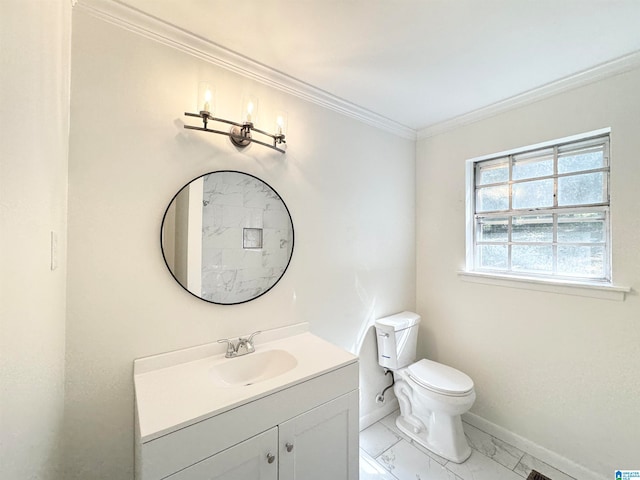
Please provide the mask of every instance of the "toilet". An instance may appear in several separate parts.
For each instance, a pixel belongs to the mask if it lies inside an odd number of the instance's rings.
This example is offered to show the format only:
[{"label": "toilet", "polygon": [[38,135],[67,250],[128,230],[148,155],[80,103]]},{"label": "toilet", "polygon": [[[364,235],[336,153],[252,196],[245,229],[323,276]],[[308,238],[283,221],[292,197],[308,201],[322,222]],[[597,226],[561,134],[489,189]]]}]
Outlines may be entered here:
[{"label": "toilet", "polygon": [[438,455],[456,463],[462,463],[472,454],[462,428],[461,415],[470,409],[476,398],[473,381],[469,376],[451,367],[426,359],[416,360],[417,335],[420,316],[415,313],[407,311],[379,319],[375,323],[378,351],[378,361],[381,366],[393,372],[395,393],[400,405],[400,414],[396,420],[397,427],[416,442]]}]

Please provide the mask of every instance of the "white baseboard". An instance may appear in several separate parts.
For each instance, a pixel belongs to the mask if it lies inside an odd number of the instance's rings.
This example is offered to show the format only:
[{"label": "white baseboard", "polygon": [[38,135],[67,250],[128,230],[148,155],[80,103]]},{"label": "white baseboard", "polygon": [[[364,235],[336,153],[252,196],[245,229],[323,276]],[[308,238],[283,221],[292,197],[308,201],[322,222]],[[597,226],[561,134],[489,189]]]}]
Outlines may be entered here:
[{"label": "white baseboard", "polygon": [[397,399],[393,398],[384,404],[380,407],[369,413],[361,416],[359,421],[360,431],[361,431],[375,423],[399,408],[399,404]]},{"label": "white baseboard", "polygon": [[468,412],[462,415],[463,420],[473,426],[503,441],[520,449],[553,467],[579,480],[608,480],[608,478],[570,460],[535,443],[485,419],[472,413]]}]

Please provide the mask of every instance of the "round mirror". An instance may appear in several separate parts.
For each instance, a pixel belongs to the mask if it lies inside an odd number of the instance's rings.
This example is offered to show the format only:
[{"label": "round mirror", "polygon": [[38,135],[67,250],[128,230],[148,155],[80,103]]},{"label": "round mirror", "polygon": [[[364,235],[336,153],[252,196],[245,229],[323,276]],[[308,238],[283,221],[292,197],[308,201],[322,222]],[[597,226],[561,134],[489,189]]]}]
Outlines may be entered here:
[{"label": "round mirror", "polygon": [[291,260],[294,243],[294,234],[291,216],[287,207],[276,191],[257,177],[237,171],[216,171],[201,176],[186,184],[172,199],[164,215],[161,231],[161,247],[166,264],[176,281],[191,294],[209,302],[228,305],[250,301],[266,293],[281,279]]}]

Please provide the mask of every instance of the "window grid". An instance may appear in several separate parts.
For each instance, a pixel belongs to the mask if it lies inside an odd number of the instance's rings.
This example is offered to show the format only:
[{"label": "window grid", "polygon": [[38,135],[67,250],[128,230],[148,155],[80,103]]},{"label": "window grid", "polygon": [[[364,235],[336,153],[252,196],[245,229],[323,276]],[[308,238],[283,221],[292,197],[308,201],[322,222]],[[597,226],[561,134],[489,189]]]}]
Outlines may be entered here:
[{"label": "window grid", "polygon": [[[474,269],[482,271],[495,271],[518,275],[522,274],[546,277],[604,281],[610,281],[609,214],[609,141],[608,135],[553,146],[552,167],[553,171],[551,175],[532,175],[525,178],[514,179],[514,162],[517,157],[525,157],[524,162],[520,160],[520,164],[533,163],[544,157],[544,152],[549,151],[549,147],[527,151],[476,162],[473,169],[474,175],[474,229],[473,233]],[[602,187],[602,202],[572,205],[559,205],[559,179],[601,172],[603,176]],[[601,247],[603,252],[602,265],[602,275],[579,274],[575,275],[559,274],[559,247]],[[594,222],[602,222],[604,233],[602,241],[578,242],[560,242],[558,237],[559,223],[559,215],[601,213],[602,217],[590,218]],[[514,185],[553,179],[553,202],[551,207],[514,208]],[[551,215],[551,241],[535,241],[529,242],[513,241],[514,217],[540,216]],[[550,246],[552,250],[550,273],[547,269],[540,273],[526,269],[520,270],[514,269],[513,258],[513,246]],[[562,153],[580,152],[590,148],[601,146],[603,160],[602,168],[576,169],[563,173],[559,173],[559,161],[560,149],[566,146],[575,148],[564,148]],[[477,212],[478,195],[483,189],[507,185],[508,209],[498,209]],[[481,255],[480,248],[485,245],[507,246],[507,268],[484,268],[480,265]],[[495,218],[506,218],[506,241],[489,241],[481,238],[482,220]],[[505,164],[508,170],[508,180],[481,184],[481,168],[489,167],[499,168]],[[577,218],[573,222],[578,224],[582,221]]]}]

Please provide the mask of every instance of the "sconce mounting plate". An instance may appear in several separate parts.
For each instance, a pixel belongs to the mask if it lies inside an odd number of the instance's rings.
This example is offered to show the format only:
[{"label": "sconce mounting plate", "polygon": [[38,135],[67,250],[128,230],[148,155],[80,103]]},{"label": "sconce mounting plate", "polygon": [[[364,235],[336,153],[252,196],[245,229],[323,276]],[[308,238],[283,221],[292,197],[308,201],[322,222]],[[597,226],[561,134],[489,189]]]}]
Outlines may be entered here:
[{"label": "sconce mounting plate", "polygon": [[230,139],[232,143],[238,147],[244,147],[248,146],[251,142],[251,132],[250,128],[240,127],[233,125],[230,130]]}]

